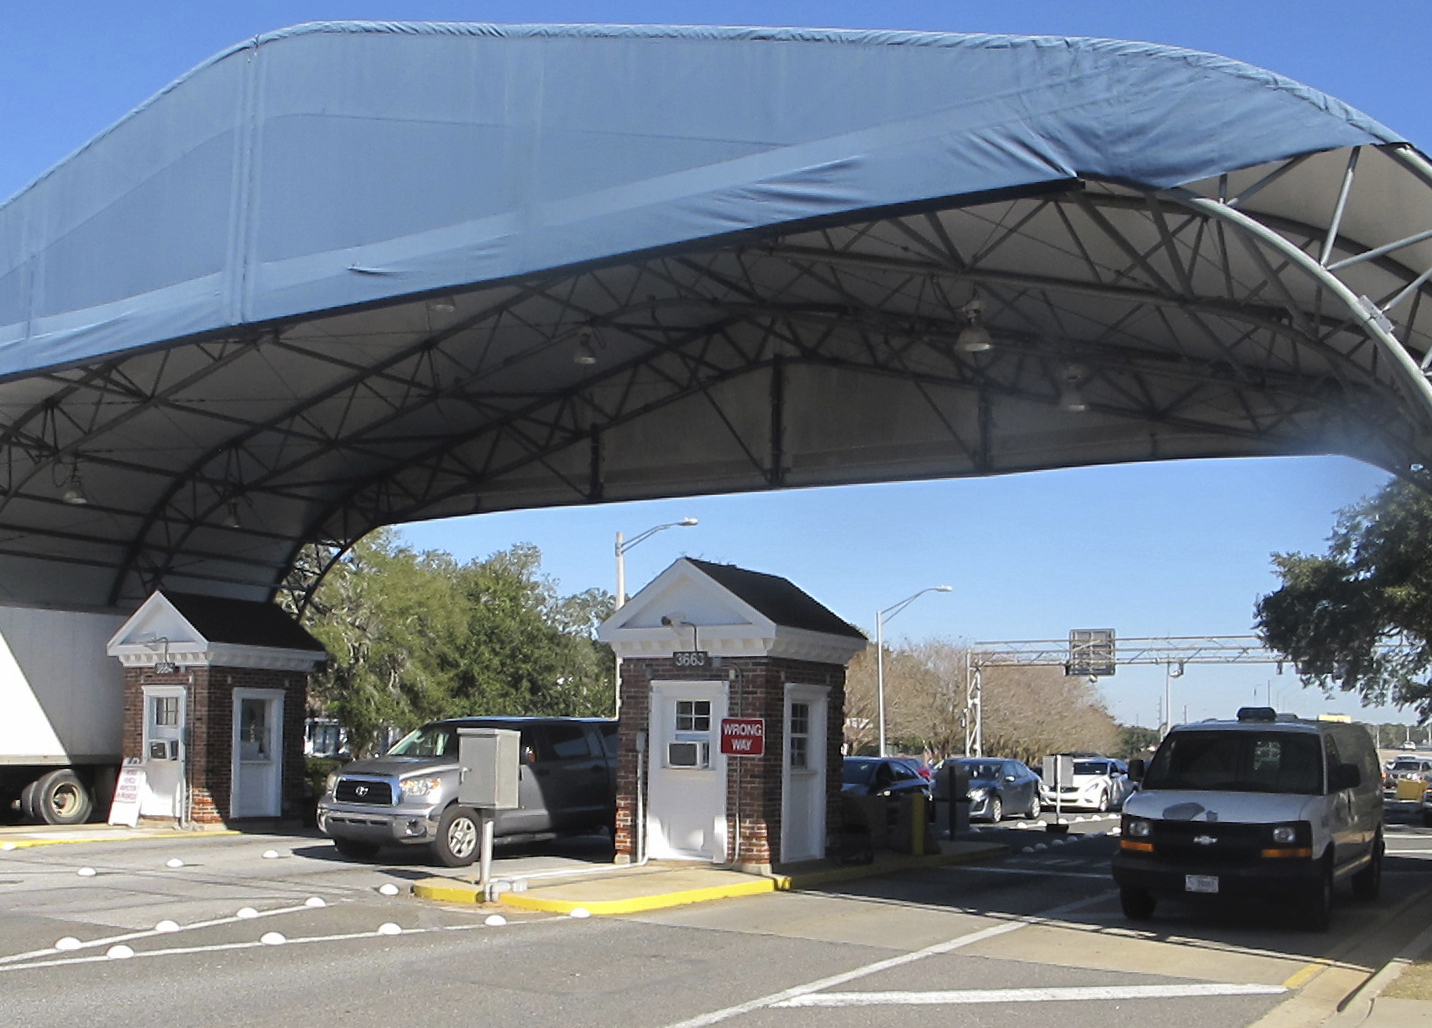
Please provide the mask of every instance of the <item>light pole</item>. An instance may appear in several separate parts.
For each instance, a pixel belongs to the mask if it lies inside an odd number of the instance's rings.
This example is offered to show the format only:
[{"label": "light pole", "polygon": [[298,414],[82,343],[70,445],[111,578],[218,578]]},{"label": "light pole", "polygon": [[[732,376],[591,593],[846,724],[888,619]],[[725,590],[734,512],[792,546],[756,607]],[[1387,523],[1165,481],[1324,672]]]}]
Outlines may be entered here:
[{"label": "light pole", "polygon": [[626,601],[624,554],[628,550],[660,531],[674,527],[690,527],[698,524],[698,518],[686,517],[679,521],[655,526],[644,531],[627,542],[620,530],[616,534],[615,550],[616,566],[616,597],[615,608],[620,609]]},{"label": "light pole", "polygon": [[[690,527],[698,524],[698,519],[694,517],[687,517],[675,522],[667,523],[651,527],[629,540],[625,540],[622,532],[618,531],[615,538],[616,584],[615,609],[620,609],[626,603],[625,569],[624,558],[626,551],[644,541],[658,532],[674,527]],[[614,716],[620,717],[621,697],[621,659],[619,655],[615,658],[614,681]]]},{"label": "light pole", "polygon": [[887,756],[883,659],[883,626],[885,621],[894,617],[920,596],[930,592],[951,592],[953,587],[947,584],[923,589],[894,605],[876,612],[877,672],[877,696],[879,757]]}]

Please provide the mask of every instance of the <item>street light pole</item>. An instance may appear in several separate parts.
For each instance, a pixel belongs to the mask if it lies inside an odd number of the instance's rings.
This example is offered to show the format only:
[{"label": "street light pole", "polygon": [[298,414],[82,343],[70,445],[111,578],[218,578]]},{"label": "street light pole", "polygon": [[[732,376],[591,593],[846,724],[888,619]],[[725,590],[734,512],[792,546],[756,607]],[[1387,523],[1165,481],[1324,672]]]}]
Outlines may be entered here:
[{"label": "street light pole", "polygon": [[688,517],[675,522],[658,525],[644,531],[629,541],[625,540],[622,532],[617,531],[615,546],[616,570],[616,587],[615,608],[620,609],[626,602],[626,591],[624,558],[625,552],[658,532],[674,527],[690,527],[698,524],[698,518]]},{"label": "street light pole", "polygon": [[923,589],[892,606],[876,612],[877,672],[877,699],[879,756],[887,756],[883,654],[883,630],[884,622],[894,617],[919,597],[929,592],[951,592],[953,587],[947,584]]},{"label": "street light pole", "polygon": [[[615,538],[616,587],[614,610],[619,610],[626,602],[626,589],[624,556],[626,551],[639,544],[658,532],[674,527],[690,527],[698,524],[698,519],[694,517],[686,517],[676,522],[661,524],[648,529],[627,541],[622,532],[618,531]],[[621,702],[621,657],[616,655],[614,674],[615,711],[614,716],[619,717]]]}]

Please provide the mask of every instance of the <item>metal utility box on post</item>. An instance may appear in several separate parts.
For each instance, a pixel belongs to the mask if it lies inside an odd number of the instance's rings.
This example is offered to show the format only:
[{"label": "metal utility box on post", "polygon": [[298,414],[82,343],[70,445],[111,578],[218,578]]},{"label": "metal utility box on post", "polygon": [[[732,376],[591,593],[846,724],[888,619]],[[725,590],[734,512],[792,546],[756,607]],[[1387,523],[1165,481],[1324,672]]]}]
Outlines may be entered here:
[{"label": "metal utility box on post", "polygon": [[475,728],[459,728],[459,759],[462,769],[457,800],[464,806],[482,810],[513,809],[518,808],[518,781],[520,769],[520,733],[509,729]]},{"label": "metal utility box on post", "polygon": [[508,729],[480,728],[459,728],[459,760],[461,767],[458,792],[458,803],[480,811],[482,827],[479,856],[479,884],[485,895],[490,883],[494,830],[492,810],[513,809],[520,807],[518,788],[521,765],[520,732]]},{"label": "metal utility box on post", "polygon": [[1073,771],[1074,759],[1070,754],[1046,755],[1042,766],[1043,777],[1054,797],[1055,802],[1054,821],[1045,826],[1047,831],[1056,832],[1064,832],[1069,829],[1063,818],[1061,797],[1063,792],[1073,787]]}]

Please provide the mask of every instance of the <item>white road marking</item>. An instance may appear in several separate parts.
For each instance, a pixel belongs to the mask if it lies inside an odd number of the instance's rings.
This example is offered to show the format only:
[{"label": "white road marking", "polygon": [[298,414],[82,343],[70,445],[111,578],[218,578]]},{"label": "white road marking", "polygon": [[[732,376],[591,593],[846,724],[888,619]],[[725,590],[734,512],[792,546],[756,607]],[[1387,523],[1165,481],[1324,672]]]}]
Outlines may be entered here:
[{"label": "white road marking", "polygon": [[1069,912],[1106,901],[1111,893],[1102,893],[1097,895],[1056,907],[1039,914],[1029,915],[911,952],[903,954],[765,996],[667,1025],[665,1028],[703,1028],[755,1010],[773,1006],[877,973],[905,965],[931,956],[942,955],[993,938],[1048,921]]},{"label": "white road marking", "polygon": [[1107,871],[1098,873],[1094,872],[1077,872],[1052,868],[1028,867],[1030,868],[985,866],[972,870],[968,865],[959,866],[960,871],[968,874],[973,870],[981,873],[1035,876],[1080,878],[1110,880],[1112,874]]},{"label": "white road marking", "polygon": [[[161,934],[171,934],[175,931],[188,931],[203,928],[236,923],[242,918],[235,916],[229,916],[180,926],[176,929],[151,929],[128,933],[82,942],[79,948],[106,947],[113,944],[151,937]],[[0,957],[0,965],[51,955],[56,949],[52,946],[44,949]],[[265,917],[308,910],[305,904],[291,907],[277,908],[256,913],[255,917]]]},{"label": "white road marking", "polygon": [[[261,939],[241,942],[134,952],[132,959],[177,955],[198,954],[247,949],[270,948]],[[0,966],[0,974],[34,969],[78,964],[106,962],[112,958],[103,954],[94,956],[69,957]],[[285,945],[386,938],[392,938],[393,934],[370,930],[369,931],[303,938],[288,938]],[[479,923],[432,928],[401,929],[398,935],[418,935],[471,930],[487,927]],[[53,950],[39,951],[44,955],[52,954]]]},{"label": "white road marking", "polygon": [[1015,989],[955,990],[928,992],[854,992],[807,995],[771,1004],[780,1008],[807,1007],[840,1007],[886,1005],[959,1005],[1028,1002],[1053,1002],[1066,1001],[1156,999],[1218,996],[1277,995],[1289,991],[1280,985],[1206,983],[1187,984],[1033,988]]}]

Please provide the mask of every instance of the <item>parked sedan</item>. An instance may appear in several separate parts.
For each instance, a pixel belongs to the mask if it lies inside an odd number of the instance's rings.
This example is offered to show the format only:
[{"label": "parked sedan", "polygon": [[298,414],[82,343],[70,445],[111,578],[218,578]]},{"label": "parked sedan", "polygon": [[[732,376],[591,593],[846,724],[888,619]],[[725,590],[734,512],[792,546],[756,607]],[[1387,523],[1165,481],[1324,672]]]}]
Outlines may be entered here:
[{"label": "parked sedan", "polygon": [[931,785],[904,761],[898,758],[864,757],[845,757],[843,763],[843,777],[842,792],[860,795],[881,795],[898,796],[919,791],[929,797]]},{"label": "parked sedan", "polygon": [[1020,812],[1030,817],[1037,817],[1041,809],[1040,780],[1028,766],[1018,760],[998,758],[957,758],[945,763],[954,766],[969,777],[970,819],[986,819],[996,824],[1009,813]]},{"label": "parked sedan", "polygon": [[1072,763],[1072,775],[1070,781],[1057,791],[1047,782],[1043,784],[1043,800],[1046,805],[1054,805],[1057,800],[1061,809],[1087,809],[1102,812],[1119,809],[1136,787],[1127,774],[1127,765],[1120,761],[1104,757],[1075,757]]}]

